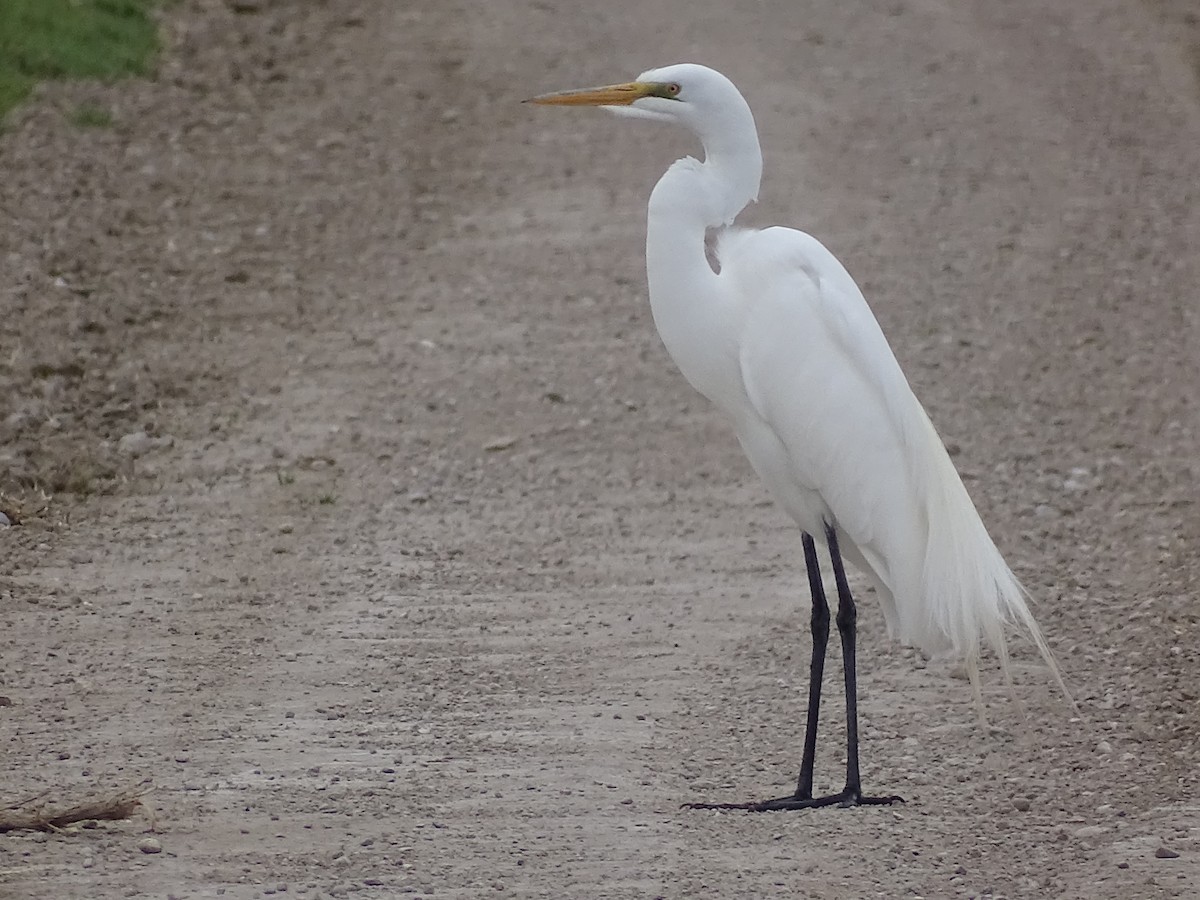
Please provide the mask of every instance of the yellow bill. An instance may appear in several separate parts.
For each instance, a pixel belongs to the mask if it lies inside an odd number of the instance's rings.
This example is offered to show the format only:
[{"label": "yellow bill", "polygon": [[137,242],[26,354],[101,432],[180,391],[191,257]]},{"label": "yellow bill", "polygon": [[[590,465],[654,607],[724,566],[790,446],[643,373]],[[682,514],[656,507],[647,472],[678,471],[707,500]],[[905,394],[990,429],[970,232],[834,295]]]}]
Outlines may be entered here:
[{"label": "yellow bill", "polygon": [[646,82],[631,82],[576,90],[570,90],[543,94],[525,101],[536,104],[574,106],[584,105],[591,106],[623,106],[630,105],[639,99],[650,96],[658,96],[674,99],[674,94],[679,92],[678,86]]}]

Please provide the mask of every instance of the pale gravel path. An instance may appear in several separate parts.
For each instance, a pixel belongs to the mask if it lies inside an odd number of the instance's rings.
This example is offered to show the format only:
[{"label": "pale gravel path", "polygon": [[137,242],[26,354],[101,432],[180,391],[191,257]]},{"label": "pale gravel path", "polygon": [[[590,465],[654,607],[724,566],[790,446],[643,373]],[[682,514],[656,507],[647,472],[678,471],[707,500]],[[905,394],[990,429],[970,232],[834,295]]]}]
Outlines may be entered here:
[{"label": "pale gravel path", "polygon": [[[54,353],[53,273],[98,286],[70,315],[116,315],[96,357],[175,445],[139,460],[117,495],[67,505],[69,527],[1,531],[0,642],[3,651],[0,798],[153,781],[162,854],[138,853],[141,822],[62,836],[0,838],[0,896],[177,897],[343,896],[1188,898],[1200,892],[1197,725],[1196,308],[1200,118],[1180,32],[1133,2],[760,2],[753,17],[717,0],[629,5],[563,3],[272,5],[245,17],[197,0],[170,13],[173,48],[159,82],[108,89],[120,128],[79,139],[44,105],[0,138],[1,208],[14,215],[0,270],[20,309],[22,354]],[[1073,720],[1026,652],[1014,695],[988,688],[992,732],[976,726],[966,683],[888,643],[870,598],[863,603],[864,778],[911,801],[902,808],[761,816],[680,812],[682,800],[778,794],[797,767],[807,662],[806,601],[796,535],[753,479],[730,435],[669,367],[645,308],[641,252],[645,195],[687,139],[593,115],[529,109],[516,101],[539,91],[627,78],[649,66],[687,59],[718,66],[745,88],[761,126],[768,170],[753,221],[791,223],[820,235],[858,277],[1000,544],[1039,600],[1039,616],[1081,704]],[[832,703],[820,777],[836,780],[839,717]],[[65,437],[91,442],[105,421],[78,413]],[[45,102],[91,89],[52,87]]]}]

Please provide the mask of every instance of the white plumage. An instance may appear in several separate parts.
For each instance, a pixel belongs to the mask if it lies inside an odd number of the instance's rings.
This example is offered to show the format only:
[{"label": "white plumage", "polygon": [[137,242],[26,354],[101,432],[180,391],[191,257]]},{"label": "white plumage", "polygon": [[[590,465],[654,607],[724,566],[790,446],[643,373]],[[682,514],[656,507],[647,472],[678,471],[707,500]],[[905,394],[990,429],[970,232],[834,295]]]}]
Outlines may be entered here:
[{"label": "white plumage", "polygon": [[845,268],[818,240],[800,231],[777,227],[759,231],[728,228],[717,239],[717,273],[705,259],[704,232],[727,225],[757,195],[761,156],[751,111],[733,84],[712,69],[687,64],[646,72],[637,81],[681,84],[680,102],[696,104],[689,121],[704,143],[706,161],[684,160],[672,166],[654,189],[649,204],[647,246],[650,299],[658,331],[685,378],[729,417],[745,452],[774,497],[805,532],[821,536],[825,521],[837,527],[843,553],[869,575],[878,592],[891,636],[934,654],[954,654],[973,664],[983,639],[1005,656],[1005,624],[1019,623],[1049,658],[1021,588],[989,536],[942,443],[908,383],[863,296]]},{"label": "white plumage", "polygon": [[805,532],[820,535],[825,521],[837,526],[842,553],[868,574],[878,593],[890,635],[932,654],[953,654],[972,661],[983,638],[1004,654],[1004,622],[1019,622],[1038,640],[1039,634],[1017,582],[988,535],[938,435],[909,386],[866,302],[843,266],[813,237],[791,229],[774,228],[759,232],[730,231],[718,245],[718,291],[740,306],[730,326],[736,335],[740,398],[710,397],[729,415],[747,456],[776,499]]},{"label": "white plumage", "polygon": [[[757,231],[731,227],[736,216],[758,193],[762,161],[753,115],[741,94],[725,76],[701,65],[679,65],[645,72],[633,83],[534,98],[540,103],[602,105],[621,115],[683,124],[704,144],[704,162],[685,157],[672,165],[653,190],[648,209],[647,270],[653,318],[666,347],[686,379],[728,417],[749,460],[774,497],[807,535],[829,539],[829,527],[842,554],[868,575],[876,589],[891,636],[933,654],[963,657],[978,693],[977,662],[982,641],[995,648],[1007,673],[1006,629],[1015,623],[1030,636],[1058,679],[1053,659],[1028,607],[1025,593],[992,541],[931,422],[910,387],[865,299],[844,267],[817,239],[799,231],[778,227]],[[706,257],[706,233],[717,228],[716,270]],[[810,706],[810,729],[815,730],[816,712]]]}]

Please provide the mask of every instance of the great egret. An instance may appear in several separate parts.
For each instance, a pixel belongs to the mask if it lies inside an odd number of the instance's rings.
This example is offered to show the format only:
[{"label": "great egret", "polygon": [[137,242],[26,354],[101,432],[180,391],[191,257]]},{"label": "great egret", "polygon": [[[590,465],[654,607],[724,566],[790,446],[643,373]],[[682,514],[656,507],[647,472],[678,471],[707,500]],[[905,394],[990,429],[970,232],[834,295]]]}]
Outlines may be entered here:
[{"label": "great egret", "polygon": [[[777,502],[799,524],[812,599],[812,659],[805,741],[797,790],[790,796],[757,803],[695,803],[688,806],[766,811],[897,802],[898,796],[863,796],[859,772],[855,662],[856,610],[843,569],[843,555],[866,573],[877,592],[891,636],[933,654],[964,658],[979,703],[978,654],[983,639],[995,649],[1007,675],[1006,627],[1015,623],[1029,634],[1061,686],[1062,681],[1020,585],[992,541],[930,420],[912,391],[859,288],[842,265],[815,237],[780,226],[758,231],[732,227],[736,217],[758,194],[763,163],[754,118],[744,97],[724,75],[702,65],[682,64],[643,72],[634,82],[540,95],[530,102],[548,105],[602,107],[623,116],[684,125],[702,141],[705,159],[681,158],[670,167],[650,195],[647,230],[647,267],[650,303],[659,335],[685,378],[729,418],[745,453]],[[827,542],[838,594],[837,623],[844,661],[847,734],[846,783],[841,793],[813,798],[813,767],[829,618],[814,535]],[[706,232],[718,228],[715,268],[706,255]]]}]

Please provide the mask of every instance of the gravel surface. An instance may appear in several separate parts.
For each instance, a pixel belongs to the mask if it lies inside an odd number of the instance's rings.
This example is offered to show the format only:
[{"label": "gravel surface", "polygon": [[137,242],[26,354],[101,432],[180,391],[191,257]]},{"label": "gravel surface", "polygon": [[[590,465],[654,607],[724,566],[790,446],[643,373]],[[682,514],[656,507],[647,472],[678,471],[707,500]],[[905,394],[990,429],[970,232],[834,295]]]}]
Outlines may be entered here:
[{"label": "gravel surface", "polygon": [[[0,837],[0,896],[125,897],[923,897],[1186,898],[1200,895],[1197,417],[1200,121],[1195,18],[1184,3],[1084,0],[833,2],[607,4],[521,0],[488,4],[183,0],[165,13],[168,49],[153,82],[46,86],[0,133],[0,505],[14,526],[0,529],[0,804],[43,794],[48,806],[150,787],[145,818]],[[864,788],[906,797],[903,807],[757,815],[679,810],[686,800],[749,800],[787,791],[799,764],[808,654],[808,600],[797,531],[768,501],[727,429],[672,369],[649,320],[642,261],[644,200],[667,163],[693,149],[686,136],[593,113],[532,109],[517,102],[540,91],[625,80],[652,66],[689,59],[719,67],[742,87],[757,114],[766,157],[763,199],[746,220],[800,226],[825,240],[858,278],[1002,549],[1027,586],[1080,709],[1062,702],[1030,648],[1017,647],[1013,689],[989,666],[984,728],[960,672],[894,645],[859,579]],[[839,788],[841,704],[827,704],[817,788]],[[85,99],[113,110],[114,128],[77,130],[64,114]]]}]

